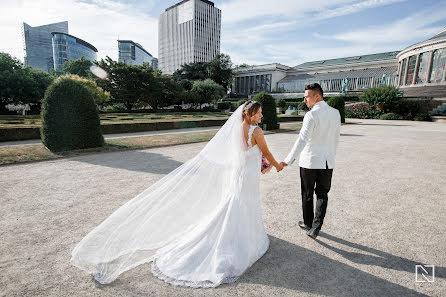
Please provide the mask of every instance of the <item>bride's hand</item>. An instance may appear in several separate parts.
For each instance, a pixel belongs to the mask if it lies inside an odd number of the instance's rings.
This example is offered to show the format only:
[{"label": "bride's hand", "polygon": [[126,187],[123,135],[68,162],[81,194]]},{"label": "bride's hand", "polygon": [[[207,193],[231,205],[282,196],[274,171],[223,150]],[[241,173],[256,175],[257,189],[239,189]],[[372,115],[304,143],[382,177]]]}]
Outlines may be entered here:
[{"label": "bride's hand", "polygon": [[281,172],[279,171],[283,170],[283,165],[282,164],[278,164],[278,166],[276,166],[276,167],[277,172]]},{"label": "bride's hand", "polygon": [[264,169],[260,172],[263,174],[264,174],[268,173],[271,169],[271,167],[269,167]]}]

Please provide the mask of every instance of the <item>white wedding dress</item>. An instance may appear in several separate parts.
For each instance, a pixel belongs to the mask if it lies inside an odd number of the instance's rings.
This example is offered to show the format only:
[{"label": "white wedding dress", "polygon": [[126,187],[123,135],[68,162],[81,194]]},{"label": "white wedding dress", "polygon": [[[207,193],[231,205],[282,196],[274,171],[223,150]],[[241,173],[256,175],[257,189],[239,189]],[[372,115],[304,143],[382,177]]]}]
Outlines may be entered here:
[{"label": "white wedding dress", "polygon": [[214,137],[198,155],[175,170],[118,209],[109,217],[82,239],[72,252],[71,263],[76,266],[94,275],[95,279],[101,283],[110,283],[123,272],[141,264],[152,261],[152,273],[166,282],[175,285],[194,287],[215,287],[221,284],[234,282],[268,250],[269,240],[263,225],[260,201],[259,185],[261,172],[261,152],[258,146],[252,146],[251,139],[255,126],[250,126],[248,145],[243,137],[241,107],[239,107]]}]

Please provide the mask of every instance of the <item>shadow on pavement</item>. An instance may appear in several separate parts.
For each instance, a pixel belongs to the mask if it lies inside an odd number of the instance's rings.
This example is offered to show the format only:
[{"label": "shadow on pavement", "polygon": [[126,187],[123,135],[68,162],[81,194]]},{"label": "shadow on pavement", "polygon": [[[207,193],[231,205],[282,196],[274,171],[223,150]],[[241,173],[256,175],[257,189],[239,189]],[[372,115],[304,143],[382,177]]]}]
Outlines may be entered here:
[{"label": "shadow on pavement", "polygon": [[363,136],[365,135],[356,134],[352,134],[340,133],[340,136]]},{"label": "shadow on pavement", "polygon": [[[324,242],[317,240],[319,244],[339,254],[350,261],[361,264],[372,265],[390,269],[415,273],[415,265],[422,264],[435,264],[433,263],[429,263],[415,262],[411,260],[393,255],[382,251],[345,240],[326,233],[320,233],[320,236],[332,241],[375,255],[367,255],[365,254],[347,251],[331,246]],[[446,268],[444,267],[435,266],[435,277],[446,278]]]},{"label": "shadow on pavement", "polygon": [[72,160],[91,164],[95,165],[128,170],[133,171],[137,171],[158,174],[167,174],[183,164],[182,162],[179,162],[161,154],[140,151],[138,150],[133,150],[129,151],[112,153],[97,154],[72,158]]},{"label": "shadow on pavement", "polygon": [[352,123],[350,124],[358,125],[375,126],[396,126],[394,127],[403,126],[412,126],[414,125],[398,124],[394,124],[378,123],[364,123],[358,122],[360,123]]},{"label": "shadow on pavement", "polygon": [[[403,286],[393,283],[371,274],[324,256],[302,247],[270,235],[270,247],[267,253],[257,262],[240,278],[239,282],[253,283],[295,290],[296,291],[329,296],[427,296]],[[413,266],[410,271],[415,271]]]}]

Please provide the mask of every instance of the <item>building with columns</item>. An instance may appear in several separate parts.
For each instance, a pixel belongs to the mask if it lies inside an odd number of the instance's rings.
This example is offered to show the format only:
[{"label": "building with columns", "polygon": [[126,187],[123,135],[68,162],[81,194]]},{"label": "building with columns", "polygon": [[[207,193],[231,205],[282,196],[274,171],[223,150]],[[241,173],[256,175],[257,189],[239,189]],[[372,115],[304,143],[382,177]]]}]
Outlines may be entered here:
[{"label": "building with columns", "polygon": [[207,62],[212,60],[220,51],[221,10],[215,7],[213,2],[205,0],[184,0],[168,8],[160,15],[158,20],[159,24],[158,66],[161,71],[166,74],[171,74],[181,67],[184,63],[201,62]]},{"label": "building with columns", "polygon": [[406,97],[446,97],[445,67],[446,61],[446,27],[433,37],[422,42],[412,45],[401,51],[397,51],[308,62],[292,67],[276,63],[236,68],[233,73],[232,93],[243,96],[263,91],[270,92],[290,92],[303,93],[306,84],[318,82],[326,92],[338,93],[342,91],[343,84],[347,82],[347,90],[360,92],[369,88],[383,84],[391,86],[399,86]]}]

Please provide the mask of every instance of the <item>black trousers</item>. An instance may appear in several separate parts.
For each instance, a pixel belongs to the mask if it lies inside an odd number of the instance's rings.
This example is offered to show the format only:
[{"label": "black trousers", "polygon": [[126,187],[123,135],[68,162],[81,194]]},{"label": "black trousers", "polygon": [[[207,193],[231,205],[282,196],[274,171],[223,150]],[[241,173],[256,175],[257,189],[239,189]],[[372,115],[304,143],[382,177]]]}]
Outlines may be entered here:
[{"label": "black trousers", "polygon": [[[301,189],[303,214],[304,222],[307,226],[320,230],[323,224],[328,202],[328,193],[330,189],[333,169],[328,169],[328,164],[325,169],[309,169],[301,167],[300,166]],[[313,204],[313,195],[315,191],[317,198],[315,213],[313,211],[314,207]]]}]

